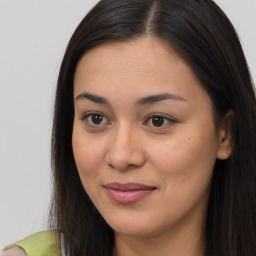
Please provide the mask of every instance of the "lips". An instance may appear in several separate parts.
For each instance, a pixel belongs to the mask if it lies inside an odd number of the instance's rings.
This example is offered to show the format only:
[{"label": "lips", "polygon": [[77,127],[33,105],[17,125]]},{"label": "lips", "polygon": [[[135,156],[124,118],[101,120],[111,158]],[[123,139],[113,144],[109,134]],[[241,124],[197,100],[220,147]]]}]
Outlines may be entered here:
[{"label": "lips", "polygon": [[140,200],[152,193],[156,188],[154,187],[136,183],[128,183],[124,184],[116,183],[110,183],[104,186],[106,190],[108,196],[115,202],[119,204],[125,204],[123,205],[131,204],[135,203]]}]

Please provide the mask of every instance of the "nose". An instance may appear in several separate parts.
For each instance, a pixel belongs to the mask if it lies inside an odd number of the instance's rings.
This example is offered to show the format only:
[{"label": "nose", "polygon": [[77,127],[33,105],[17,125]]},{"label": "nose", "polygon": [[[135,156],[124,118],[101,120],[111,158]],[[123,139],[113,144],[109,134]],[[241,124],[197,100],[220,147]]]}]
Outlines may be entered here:
[{"label": "nose", "polygon": [[107,152],[106,157],[106,161],[109,166],[114,169],[122,171],[133,169],[143,166],[145,162],[145,156],[142,145],[140,137],[138,132],[136,132],[133,128],[126,125],[122,125],[124,126],[118,128],[111,134]]}]

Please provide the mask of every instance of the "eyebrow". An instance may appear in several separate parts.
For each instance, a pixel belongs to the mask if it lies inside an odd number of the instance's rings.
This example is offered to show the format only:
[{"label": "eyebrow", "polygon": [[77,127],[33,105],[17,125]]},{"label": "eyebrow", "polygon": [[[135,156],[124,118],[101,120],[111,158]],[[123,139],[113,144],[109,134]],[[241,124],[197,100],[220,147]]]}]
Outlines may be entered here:
[{"label": "eyebrow", "polygon": [[[149,105],[157,103],[161,101],[167,100],[182,101],[186,101],[185,99],[178,95],[171,94],[167,93],[163,93],[163,94],[150,95],[139,99],[135,102],[135,105],[140,106],[145,105]],[[87,99],[96,103],[110,105],[109,100],[104,97],[89,93],[81,93],[75,98],[76,102],[78,100]]]},{"label": "eyebrow", "polygon": [[182,101],[186,101],[185,99],[180,96],[172,94],[167,93],[163,93],[163,94],[150,95],[139,99],[136,101],[136,105],[142,106],[140,105],[145,105],[149,104],[149,105],[160,102],[160,101],[169,100]]},{"label": "eyebrow", "polygon": [[102,104],[109,104],[109,101],[105,98],[94,94],[86,93],[82,93],[78,95],[75,99],[76,101],[79,100],[83,99],[87,99],[94,102]]}]

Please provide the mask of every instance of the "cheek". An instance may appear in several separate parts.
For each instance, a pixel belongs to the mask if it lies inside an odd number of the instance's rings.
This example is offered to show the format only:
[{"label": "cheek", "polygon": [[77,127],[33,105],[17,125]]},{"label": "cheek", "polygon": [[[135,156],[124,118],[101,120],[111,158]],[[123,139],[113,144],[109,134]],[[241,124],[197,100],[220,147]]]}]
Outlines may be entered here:
[{"label": "cheek", "polygon": [[158,146],[156,145],[151,148],[152,163],[160,176],[166,185],[166,189],[170,190],[171,189],[173,193],[181,194],[190,192],[198,188],[206,189],[209,185],[216,158],[217,150],[217,145],[214,131],[209,130],[209,132],[197,131],[195,132],[192,127],[185,132],[175,134],[175,138],[168,140],[166,140],[164,144]]},{"label": "cheek", "polygon": [[92,137],[90,137],[86,136],[84,132],[79,130],[74,127],[72,142],[73,152],[77,168],[82,182],[89,178],[97,176],[101,168],[102,162],[103,164],[104,154],[104,148],[102,144],[102,140],[97,140]]},{"label": "cheek", "polygon": [[73,148],[73,152],[79,176],[84,189],[90,198],[96,203],[98,199],[97,186],[94,184],[100,184],[101,180],[100,172],[104,156],[103,150],[103,146],[96,140],[91,139],[85,136],[84,132],[77,132],[75,129],[73,132],[72,144]]}]

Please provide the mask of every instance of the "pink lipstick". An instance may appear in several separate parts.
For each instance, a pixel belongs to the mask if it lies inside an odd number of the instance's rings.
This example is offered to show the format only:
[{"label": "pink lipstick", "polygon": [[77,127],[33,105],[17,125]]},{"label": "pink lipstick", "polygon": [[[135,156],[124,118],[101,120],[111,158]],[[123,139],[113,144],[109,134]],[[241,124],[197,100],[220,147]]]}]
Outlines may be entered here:
[{"label": "pink lipstick", "polygon": [[140,184],[134,183],[128,183],[124,184],[116,183],[110,183],[104,186],[109,197],[115,202],[119,204],[125,204],[123,205],[132,204],[138,201],[153,192],[156,188]]}]

